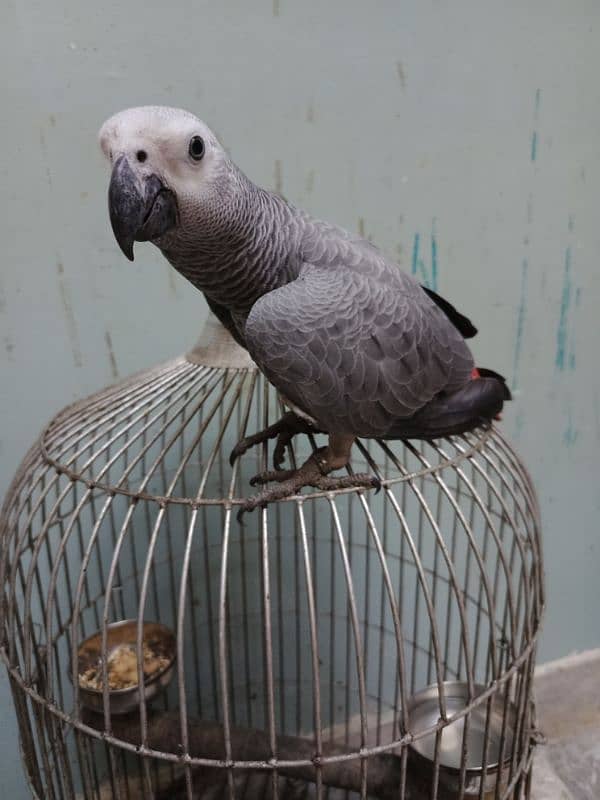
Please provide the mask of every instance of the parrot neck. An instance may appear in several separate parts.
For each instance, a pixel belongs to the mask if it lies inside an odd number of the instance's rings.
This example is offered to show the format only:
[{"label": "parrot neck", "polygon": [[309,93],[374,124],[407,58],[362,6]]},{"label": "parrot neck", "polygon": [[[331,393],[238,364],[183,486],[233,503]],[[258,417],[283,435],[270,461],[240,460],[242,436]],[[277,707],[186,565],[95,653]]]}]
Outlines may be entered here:
[{"label": "parrot neck", "polygon": [[259,297],[296,277],[292,264],[292,245],[296,214],[284,199],[253,184],[241,171],[232,165],[224,185],[219,185],[218,202],[203,204],[201,212],[172,234],[168,234],[156,243],[170,263],[197,288],[206,294],[210,300],[230,310],[236,317],[244,319]]}]

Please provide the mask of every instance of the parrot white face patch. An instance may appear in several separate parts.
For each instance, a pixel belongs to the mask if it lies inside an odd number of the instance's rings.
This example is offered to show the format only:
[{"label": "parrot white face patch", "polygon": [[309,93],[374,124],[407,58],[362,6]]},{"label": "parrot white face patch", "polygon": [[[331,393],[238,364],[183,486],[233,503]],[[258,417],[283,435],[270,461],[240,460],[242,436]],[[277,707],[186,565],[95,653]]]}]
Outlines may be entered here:
[{"label": "parrot white face patch", "polygon": [[180,206],[197,205],[213,194],[217,180],[229,160],[215,136],[205,123],[185,110],[158,106],[146,106],[124,110],[110,117],[102,126],[99,133],[100,146],[107,159],[113,164],[122,156],[126,157],[140,181],[154,173],[174,193]]}]

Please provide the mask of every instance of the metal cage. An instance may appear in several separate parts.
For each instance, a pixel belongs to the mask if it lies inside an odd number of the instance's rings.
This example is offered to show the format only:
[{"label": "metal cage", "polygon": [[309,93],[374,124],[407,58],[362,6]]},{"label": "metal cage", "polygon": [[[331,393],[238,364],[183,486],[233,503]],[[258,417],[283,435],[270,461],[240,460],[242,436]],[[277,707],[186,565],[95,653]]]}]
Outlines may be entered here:
[{"label": "metal cage", "polygon": [[[236,507],[249,488],[249,477],[267,466],[270,448],[261,445],[230,466],[227,458],[238,438],[275,420],[282,408],[275,391],[223,331],[207,345],[66,408],[52,420],[27,455],[8,492],[1,515],[1,654],[10,676],[26,773],[33,795],[44,800],[68,798],[366,798],[529,798],[535,726],[532,687],[536,640],[544,601],[538,506],[528,474],[500,431],[494,427],[427,443],[359,441],[353,450],[353,469],[374,471],[383,481],[382,491],[308,492],[246,516],[243,527],[236,519]],[[133,694],[110,689],[107,664],[115,623],[130,619],[131,645],[136,656]],[[174,659],[158,691],[143,671],[146,624],[160,622],[173,633]],[[81,684],[81,645],[93,635],[99,643],[102,681],[93,711]],[[288,452],[292,463],[306,456],[316,441],[299,435]],[[122,695],[135,706],[126,713],[117,704]]]}]

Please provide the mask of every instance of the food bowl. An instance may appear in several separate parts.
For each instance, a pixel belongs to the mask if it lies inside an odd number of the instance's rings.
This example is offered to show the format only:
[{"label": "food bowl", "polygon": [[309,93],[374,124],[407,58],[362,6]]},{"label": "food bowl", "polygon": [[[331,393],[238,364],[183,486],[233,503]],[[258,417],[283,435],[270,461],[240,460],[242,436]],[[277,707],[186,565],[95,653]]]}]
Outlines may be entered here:
[{"label": "food bowl", "polygon": [[[459,796],[461,764],[464,745],[466,749],[464,797],[480,796],[483,781],[483,797],[493,796],[498,782],[504,785],[506,770],[502,769],[510,760],[515,733],[516,709],[512,703],[507,703],[506,710],[502,698],[492,698],[489,714],[487,749],[485,751],[486,721],[488,713],[488,700],[484,701],[468,713],[468,727],[466,739],[463,743],[466,714],[442,729],[439,746],[439,786],[445,789],[444,799]],[[411,731],[415,735],[438,724],[440,717],[439,684],[433,684],[412,697],[407,704]],[[425,780],[434,774],[436,744],[436,731],[414,740],[410,746],[414,770]],[[462,682],[443,682],[447,717],[451,717],[464,711],[470,703],[468,685]],[[473,688],[475,697],[484,693],[487,687],[476,684]],[[482,767],[485,752],[485,775]]]},{"label": "food bowl", "polygon": [[[141,701],[138,679],[138,664],[136,648],[138,620],[132,619],[109,624],[106,629],[107,635],[107,664],[109,705],[111,714],[126,714],[138,707]],[[150,701],[166,688],[172,679],[176,654],[176,640],[172,631],[161,623],[143,622],[143,644],[144,700]],[[77,675],[79,687],[79,701],[88,709],[99,712],[103,712],[103,678],[102,631],[98,631],[82,642],[78,649]]]}]

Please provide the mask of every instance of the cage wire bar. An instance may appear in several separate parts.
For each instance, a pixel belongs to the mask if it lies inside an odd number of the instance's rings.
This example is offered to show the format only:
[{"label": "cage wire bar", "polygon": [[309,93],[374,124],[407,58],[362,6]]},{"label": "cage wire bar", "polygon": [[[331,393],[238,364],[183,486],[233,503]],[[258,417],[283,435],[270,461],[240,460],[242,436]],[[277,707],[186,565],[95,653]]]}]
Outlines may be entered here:
[{"label": "cage wire bar", "polygon": [[[529,797],[536,728],[532,690],[536,643],[544,602],[539,509],[528,473],[496,426],[431,442],[358,441],[353,450],[352,469],[371,470],[382,479],[382,491],[308,492],[246,516],[242,527],[235,516],[253,474],[268,467],[271,446],[264,443],[230,465],[228,455],[240,437],[272,423],[282,412],[281,400],[245,354],[222,332],[212,329],[206,345],[66,408],[52,420],[24,460],[8,492],[0,518],[2,658],[7,666],[18,722],[23,760],[32,795],[43,800],[129,798],[393,798],[401,800],[475,797],[498,800]],[[107,667],[111,625],[133,619],[139,701],[129,714],[114,714]],[[175,676],[166,690],[151,700],[143,669],[144,626],[150,621],[164,624],[176,635]],[[96,633],[100,635],[102,687],[96,712],[87,707],[78,676],[82,641]],[[292,466],[320,443],[320,437],[298,436],[287,450]],[[426,690],[436,711],[425,726],[415,718],[415,702]],[[448,743],[457,739],[458,763],[446,764]],[[460,685],[464,702],[457,710],[452,698]]]}]

